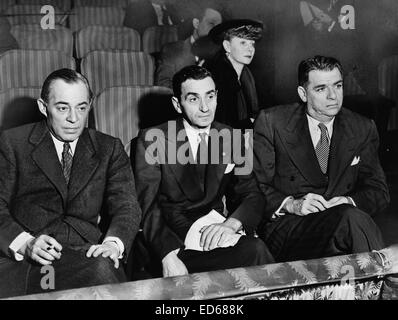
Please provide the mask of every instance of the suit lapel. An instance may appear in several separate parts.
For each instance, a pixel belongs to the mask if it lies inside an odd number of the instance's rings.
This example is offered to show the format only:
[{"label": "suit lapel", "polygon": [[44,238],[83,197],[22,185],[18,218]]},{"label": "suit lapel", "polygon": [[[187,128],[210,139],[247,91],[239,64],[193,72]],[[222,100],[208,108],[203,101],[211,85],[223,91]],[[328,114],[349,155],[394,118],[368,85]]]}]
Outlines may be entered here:
[{"label": "suit lapel", "polygon": [[[184,128],[182,118],[178,118],[175,122],[171,121],[170,120],[167,132],[165,148],[169,165],[175,176],[182,190],[189,199],[196,200],[204,196],[204,192],[200,185],[199,178],[193,158],[192,151],[190,147],[189,141]],[[174,162],[170,161],[171,155],[169,155],[169,151],[177,154],[182,152],[181,150],[189,151],[189,161],[186,165],[180,162],[177,156],[175,159],[175,164],[169,164]],[[176,135],[174,132],[170,132],[171,126],[174,122],[176,124]]]},{"label": "suit lapel", "polygon": [[64,177],[59,159],[57,155],[53,140],[52,141],[51,135],[44,120],[35,126],[30,137],[30,142],[36,146],[31,154],[32,159],[59,192],[63,200],[64,206],[65,206],[67,198],[67,189],[66,182]]},{"label": "suit lapel", "polygon": [[335,119],[332,138],[329,156],[329,162],[328,166],[329,170],[329,184],[328,188],[327,193],[331,193],[339,181],[342,174],[347,166],[350,165],[350,162],[353,158],[355,150],[355,137],[352,130],[351,125],[344,116],[344,109],[339,114]]},{"label": "suit lapel", "polygon": [[286,128],[281,134],[281,138],[286,145],[286,150],[290,158],[301,173],[308,181],[315,185],[322,184],[324,177],[320,169],[318,171],[319,165],[312,142],[305,111],[305,107],[302,106],[297,108],[290,119]]},{"label": "suit lapel", "polygon": [[73,161],[69,185],[68,198],[69,201],[73,199],[82,189],[90,180],[95,171],[99,165],[99,160],[96,154],[94,146],[91,141],[89,133],[87,129],[85,129],[80,137],[78,141],[73,159]]}]

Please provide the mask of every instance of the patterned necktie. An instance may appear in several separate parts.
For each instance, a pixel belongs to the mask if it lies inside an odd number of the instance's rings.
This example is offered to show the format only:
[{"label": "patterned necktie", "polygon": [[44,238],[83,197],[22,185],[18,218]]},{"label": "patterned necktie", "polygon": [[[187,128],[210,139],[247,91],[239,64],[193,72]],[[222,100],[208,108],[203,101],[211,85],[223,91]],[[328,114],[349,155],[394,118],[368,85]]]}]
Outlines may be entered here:
[{"label": "patterned necktie", "polygon": [[200,142],[198,146],[196,157],[197,169],[200,179],[202,186],[204,186],[205,182],[206,166],[208,162],[208,146],[206,142],[206,133],[199,133]]},{"label": "patterned necktie", "polygon": [[326,174],[328,165],[329,149],[330,144],[329,141],[328,132],[326,127],[323,123],[319,123],[318,127],[320,128],[321,132],[321,136],[319,141],[317,145],[316,146],[315,150],[321,170],[324,174]]},{"label": "patterned necktie", "polygon": [[72,165],[72,162],[73,158],[71,152],[71,148],[69,143],[67,142],[65,142],[63,146],[62,159],[62,167],[64,176],[68,185],[69,182]]}]

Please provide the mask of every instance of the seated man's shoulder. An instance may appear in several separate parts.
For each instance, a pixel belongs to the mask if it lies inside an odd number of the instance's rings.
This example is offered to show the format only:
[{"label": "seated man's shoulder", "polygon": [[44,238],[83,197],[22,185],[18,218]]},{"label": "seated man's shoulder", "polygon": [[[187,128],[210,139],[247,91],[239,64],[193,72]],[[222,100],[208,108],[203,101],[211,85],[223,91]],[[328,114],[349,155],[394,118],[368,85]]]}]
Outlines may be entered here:
[{"label": "seated man's shoulder", "polygon": [[24,125],[8,129],[1,132],[0,136],[3,140],[5,138],[10,141],[14,141],[18,143],[28,141],[28,140],[34,129],[39,123],[30,123]]},{"label": "seated man's shoulder", "polygon": [[185,44],[183,40],[178,40],[180,41],[171,42],[164,45],[161,52],[162,58],[174,58],[177,56],[181,55],[181,53],[183,53]]},{"label": "seated man's shoulder", "polygon": [[302,108],[304,108],[304,106],[299,103],[295,103],[291,104],[279,105],[264,109],[263,109],[259,112],[258,119],[265,121],[266,118],[268,122],[280,123],[283,123],[289,120],[290,116],[296,113],[297,112],[301,112]]},{"label": "seated man's shoulder", "polygon": [[348,122],[355,124],[355,126],[361,125],[359,126],[365,126],[370,127],[372,123],[372,120],[369,118],[365,116],[353,111],[346,108],[342,108],[340,112],[340,115],[346,119],[347,119]]}]

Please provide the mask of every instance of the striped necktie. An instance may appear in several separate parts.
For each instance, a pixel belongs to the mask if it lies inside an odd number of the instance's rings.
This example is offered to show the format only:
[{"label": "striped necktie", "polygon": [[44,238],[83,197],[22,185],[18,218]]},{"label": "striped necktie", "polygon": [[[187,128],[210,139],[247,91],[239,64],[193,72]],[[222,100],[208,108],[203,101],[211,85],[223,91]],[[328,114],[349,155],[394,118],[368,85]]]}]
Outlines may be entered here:
[{"label": "striped necktie", "polygon": [[67,142],[65,142],[63,146],[62,159],[62,167],[64,176],[67,184],[69,183],[72,165],[72,163],[73,157],[72,157],[70,144]]},{"label": "striped necktie", "polygon": [[322,123],[319,123],[318,127],[320,128],[321,132],[321,136],[319,141],[317,145],[316,146],[315,150],[321,170],[324,174],[326,174],[328,165],[329,149],[330,145],[328,133],[326,126]]},{"label": "striped necktie", "polygon": [[198,146],[196,157],[196,165],[197,169],[200,179],[202,185],[204,186],[205,182],[206,167],[208,162],[208,146],[206,140],[206,133],[199,133],[200,142]]}]

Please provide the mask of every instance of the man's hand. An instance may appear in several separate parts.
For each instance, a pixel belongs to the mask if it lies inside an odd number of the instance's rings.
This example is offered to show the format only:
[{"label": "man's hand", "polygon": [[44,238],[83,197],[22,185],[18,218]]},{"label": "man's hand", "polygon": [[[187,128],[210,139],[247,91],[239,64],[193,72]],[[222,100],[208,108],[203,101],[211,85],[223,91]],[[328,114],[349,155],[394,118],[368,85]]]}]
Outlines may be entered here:
[{"label": "man's hand", "polygon": [[186,275],[188,274],[188,271],[185,265],[178,257],[176,252],[174,251],[168,253],[162,260],[163,273],[163,277],[168,277]]},{"label": "man's hand", "polygon": [[201,232],[200,245],[204,251],[209,251],[214,249],[220,246],[223,242],[227,240],[230,235],[237,234],[233,227],[229,226],[227,222],[215,224],[203,227],[200,231]]},{"label": "man's hand", "polygon": [[315,194],[309,193],[301,198],[297,199],[293,199],[285,204],[285,207],[288,212],[294,214],[301,216],[305,216],[309,214],[324,211],[330,207],[329,203],[325,200],[323,196]]},{"label": "man's hand", "polygon": [[40,235],[39,237],[29,240],[19,251],[21,254],[42,265],[51,265],[54,260],[59,260],[61,257],[62,246],[53,238],[47,235]]},{"label": "man's hand", "polygon": [[114,266],[117,270],[119,267],[119,249],[116,243],[111,241],[107,241],[102,244],[96,245],[92,245],[87,252],[86,256],[89,258],[92,257],[96,258],[97,257],[101,255],[105,258],[109,258],[114,262]]},{"label": "man's hand", "polygon": [[342,196],[338,196],[329,200],[328,203],[330,208],[336,206],[343,204],[352,204],[352,203],[348,197]]}]

